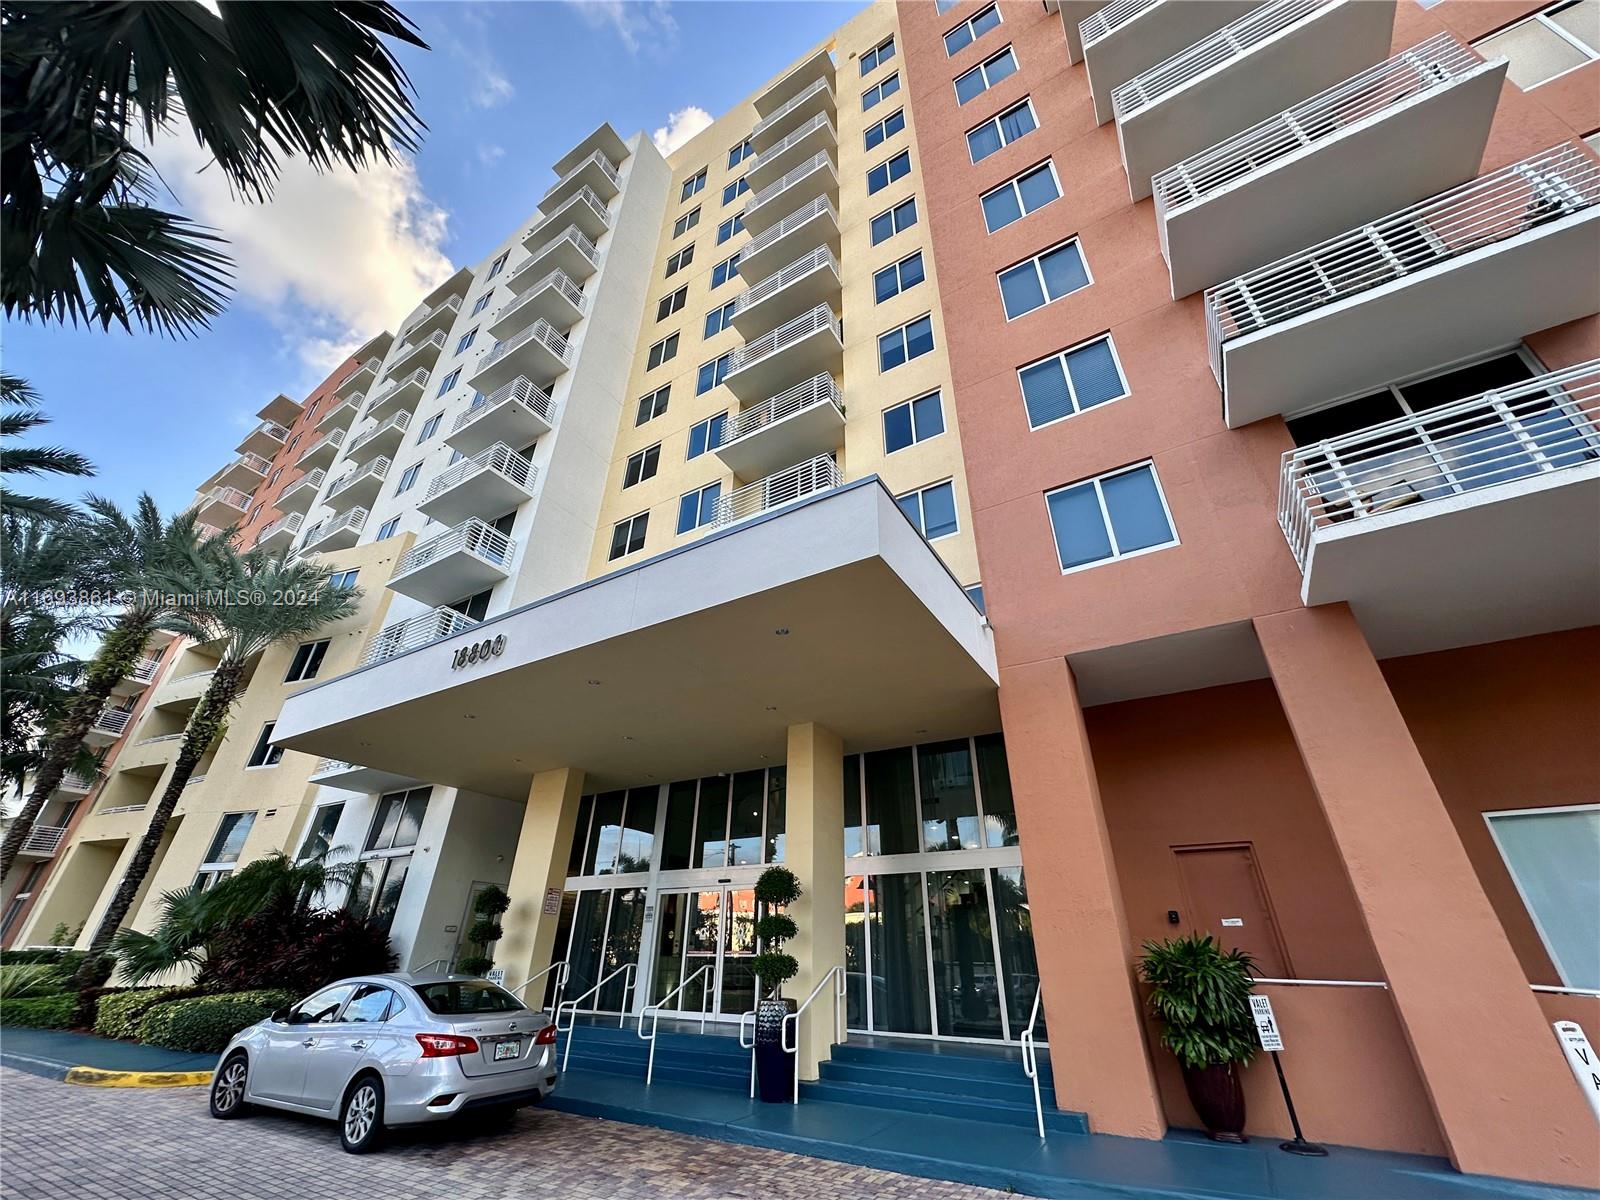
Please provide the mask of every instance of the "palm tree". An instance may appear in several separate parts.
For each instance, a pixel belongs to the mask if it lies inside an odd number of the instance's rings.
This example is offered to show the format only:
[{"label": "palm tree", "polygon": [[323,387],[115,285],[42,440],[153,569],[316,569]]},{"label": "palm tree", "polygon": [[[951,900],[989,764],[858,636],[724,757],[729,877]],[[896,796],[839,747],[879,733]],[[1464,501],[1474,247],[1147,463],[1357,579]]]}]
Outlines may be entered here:
[{"label": "palm tree", "polygon": [[2,0],[0,14],[5,44],[0,59],[0,100],[5,126],[0,142],[0,286],[5,314],[50,321],[124,326],[182,335],[207,326],[227,296],[231,265],[219,237],[188,219],[153,206],[160,180],[143,149],[165,135],[191,135],[239,195],[256,202],[269,198],[285,157],[302,156],[318,170],[340,165],[356,169],[415,150],[424,126],[414,110],[411,85],[383,38],[427,49],[412,23],[384,0],[349,0],[319,4],[201,3],[191,0]]},{"label": "palm tree", "polygon": [[0,843],[0,877],[5,876],[44,805],[80,752],[83,740],[118,683],[136,665],[149,640],[164,619],[175,615],[197,589],[203,561],[227,541],[221,536],[202,543],[192,511],[164,521],[152,497],[143,494],[133,515],[124,514],[112,501],[89,497],[90,517],[72,529],[84,558],[76,579],[60,582],[95,583],[123,598],[83,674],[81,689],[48,731],[35,768],[33,789]]},{"label": "palm tree", "polygon": [[326,569],[255,550],[245,553],[193,555],[194,566],[206,574],[202,587],[207,596],[227,598],[171,617],[167,626],[197,642],[222,645],[220,659],[206,690],[189,719],[166,788],[153,811],[144,834],[93,937],[77,981],[83,1006],[108,975],[109,964],[102,961],[129,912],[152,866],[169,821],[197,764],[222,734],[231,709],[246,688],[248,667],[261,653],[279,642],[300,640],[355,612],[359,593],[356,589],[330,587]]},{"label": "palm tree", "polygon": [[[0,445],[0,479],[4,479],[4,488],[0,492],[0,513],[9,518],[27,517],[44,520],[67,521],[78,514],[72,505],[57,500],[14,493],[9,476],[15,475],[50,475],[91,476],[96,468],[82,455],[57,446],[19,447]],[[0,371],[0,406],[7,410],[0,414],[0,439],[8,441],[48,423],[49,419],[41,410],[39,397],[26,380]]]}]

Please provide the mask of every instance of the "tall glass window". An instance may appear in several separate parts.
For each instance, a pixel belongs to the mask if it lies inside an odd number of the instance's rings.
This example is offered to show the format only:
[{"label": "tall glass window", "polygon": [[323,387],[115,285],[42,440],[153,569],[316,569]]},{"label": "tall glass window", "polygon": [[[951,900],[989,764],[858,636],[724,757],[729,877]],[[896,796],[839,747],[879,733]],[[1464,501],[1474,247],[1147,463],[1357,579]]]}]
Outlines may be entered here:
[{"label": "tall glass window", "polygon": [[929,1011],[926,924],[920,873],[877,875],[869,878],[869,926],[872,945],[872,969],[870,981],[874,1029],[890,1032],[929,1034],[933,1031]]},{"label": "tall glass window", "polygon": [[923,821],[923,849],[930,851],[976,849],[980,847],[978,809],[971,758],[967,740],[959,739],[947,742],[918,746],[917,757]]},{"label": "tall glass window", "polygon": [[875,855],[913,853],[921,849],[922,844],[910,749],[903,748],[870,753],[864,756],[867,806],[867,853]]},{"label": "tall glass window", "polygon": [[764,773],[761,769],[734,774],[732,781],[731,809],[728,843],[728,866],[760,864],[761,859],[763,829]]},{"label": "tall glass window", "polygon": [[696,828],[695,867],[716,867],[725,865],[727,860],[727,809],[730,781],[727,777],[708,777],[700,780],[699,809]]},{"label": "tall glass window", "polygon": [[928,872],[929,920],[934,991],[940,1030],[946,1036],[996,1038],[1003,1036],[999,990],[985,870]]}]

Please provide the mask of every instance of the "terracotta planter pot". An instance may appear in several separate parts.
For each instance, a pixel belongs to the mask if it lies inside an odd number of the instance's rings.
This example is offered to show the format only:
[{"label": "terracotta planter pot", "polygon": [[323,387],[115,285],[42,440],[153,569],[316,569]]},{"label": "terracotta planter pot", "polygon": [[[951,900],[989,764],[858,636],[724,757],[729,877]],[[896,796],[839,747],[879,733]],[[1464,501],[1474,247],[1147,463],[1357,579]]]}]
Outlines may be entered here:
[{"label": "terracotta planter pot", "polygon": [[1243,1134],[1246,1118],[1245,1097],[1235,1063],[1198,1068],[1183,1067],[1182,1072],[1187,1092],[1192,1104],[1212,1139],[1223,1142],[1242,1143],[1247,1140]]}]

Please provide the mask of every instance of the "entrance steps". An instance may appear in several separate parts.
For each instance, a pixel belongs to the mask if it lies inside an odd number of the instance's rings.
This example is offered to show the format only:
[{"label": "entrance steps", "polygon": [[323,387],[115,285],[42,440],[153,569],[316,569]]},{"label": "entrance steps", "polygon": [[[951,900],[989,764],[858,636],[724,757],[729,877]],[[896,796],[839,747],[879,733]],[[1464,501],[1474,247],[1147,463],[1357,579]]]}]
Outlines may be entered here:
[{"label": "entrance steps", "polygon": [[[741,1048],[737,1037],[730,1034],[676,1032],[663,1027],[657,1035],[654,1080],[748,1093],[750,1081],[750,1051]],[[614,1021],[578,1022],[573,1032],[562,1037],[572,1039],[569,1068],[625,1076],[643,1082],[649,1059],[649,1043],[638,1036],[637,1018],[631,1018],[619,1029]]]}]

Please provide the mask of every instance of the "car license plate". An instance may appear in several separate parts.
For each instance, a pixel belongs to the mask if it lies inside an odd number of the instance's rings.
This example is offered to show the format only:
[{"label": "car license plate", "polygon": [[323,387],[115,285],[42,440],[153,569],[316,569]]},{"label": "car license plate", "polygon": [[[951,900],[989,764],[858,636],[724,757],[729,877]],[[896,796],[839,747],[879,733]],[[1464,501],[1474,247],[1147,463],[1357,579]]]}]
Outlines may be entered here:
[{"label": "car license plate", "polygon": [[495,1044],[493,1056],[494,1061],[510,1060],[518,1058],[520,1053],[520,1039],[507,1040]]}]

